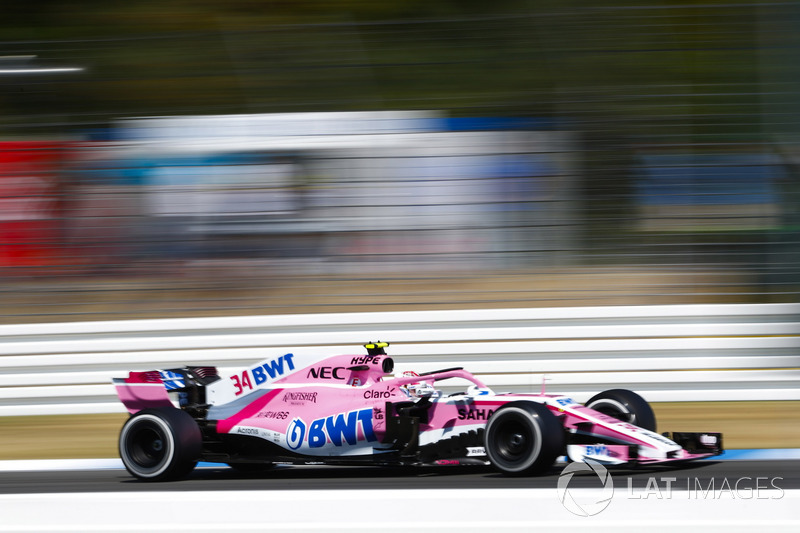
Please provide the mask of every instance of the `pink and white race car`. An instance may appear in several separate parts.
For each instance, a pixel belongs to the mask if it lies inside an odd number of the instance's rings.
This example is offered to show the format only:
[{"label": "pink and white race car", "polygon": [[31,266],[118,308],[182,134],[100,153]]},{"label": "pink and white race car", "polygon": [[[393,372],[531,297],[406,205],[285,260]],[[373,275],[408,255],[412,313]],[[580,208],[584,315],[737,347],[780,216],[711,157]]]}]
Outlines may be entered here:
[{"label": "pink and white race car", "polygon": [[[113,380],[119,397],[131,415],[120,432],[119,449],[123,464],[132,475],[143,480],[168,480],[186,477],[200,460],[227,464],[244,472],[263,472],[277,464],[400,465],[490,465],[507,475],[535,475],[547,471],[561,455],[575,461],[593,460],[606,465],[635,464],[666,464],[698,459],[723,453],[720,433],[656,433],[655,414],[644,399],[629,390],[615,389],[596,394],[584,406],[564,395],[495,393],[462,367],[393,376],[394,361],[384,353],[388,343],[365,344],[367,353],[323,358],[289,354],[272,357],[228,376],[220,376],[214,367],[198,366],[130,373],[128,378]],[[445,395],[435,383],[456,377],[469,383],[465,391]]]}]

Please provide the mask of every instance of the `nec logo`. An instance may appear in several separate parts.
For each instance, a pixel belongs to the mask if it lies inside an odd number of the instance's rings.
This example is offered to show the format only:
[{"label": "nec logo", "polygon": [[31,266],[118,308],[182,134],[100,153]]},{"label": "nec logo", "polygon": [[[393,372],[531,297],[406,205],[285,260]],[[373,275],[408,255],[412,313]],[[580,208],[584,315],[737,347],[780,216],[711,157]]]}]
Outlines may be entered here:
[{"label": "nec logo", "polygon": [[307,378],[324,379],[346,380],[344,373],[346,369],[343,367],[333,367],[323,366],[325,367],[311,368],[307,374]]}]

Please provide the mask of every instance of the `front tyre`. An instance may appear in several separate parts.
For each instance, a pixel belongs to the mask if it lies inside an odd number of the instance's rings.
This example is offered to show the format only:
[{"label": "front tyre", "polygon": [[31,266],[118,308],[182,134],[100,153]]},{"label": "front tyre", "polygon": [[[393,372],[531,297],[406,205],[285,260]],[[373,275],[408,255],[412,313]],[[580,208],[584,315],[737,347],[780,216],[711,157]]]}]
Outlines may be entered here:
[{"label": "front tyre", "polygon": [[504,474],[514,476],[536,475],[545,472],[563,452],[565,447],[564,431],[560,422],[545,405],[532,402],[513,402],[502,407],[494,413],[487,424],[485,432],[485,447],[487,455],[493,466]]},{"label": "front tyre", "polygon": [[172,408],[143,409],[131,417],[124,425],[120,433],[119,442],[120,457],[129,473],[139,479],[149,481],[164,481],[184,478],[193,470],[201,454],[202,436],[198,425],[190,415],[178,409]]},{"label": "front tyre", "polygon": [[656,417],[649,403],[636,393],[625,389],[611,389],[600,393],[592,397],[585,406],[617,419],[654,432],[656,431]]}]

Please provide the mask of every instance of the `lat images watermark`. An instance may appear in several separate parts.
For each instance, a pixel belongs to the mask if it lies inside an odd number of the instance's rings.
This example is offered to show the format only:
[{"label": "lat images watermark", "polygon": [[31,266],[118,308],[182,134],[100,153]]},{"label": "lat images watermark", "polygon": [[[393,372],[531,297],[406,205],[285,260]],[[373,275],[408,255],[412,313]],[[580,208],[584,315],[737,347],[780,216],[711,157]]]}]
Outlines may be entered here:
[{"label": "lat images watermark", "polygon": [[695,477],[678,480],[678,477],[649,477],[644,488],[637,492],[634,488],[632,478],[628,477],[627,484],[627,499],[672,499],[680,497],[686,499],[720,499],[724,498],[744,500],[757,499],[782,499],[785,494],[779,483],[784,477],[754,477],[744,476],[739,478],[715,477],[704,479]]},{"label": "lat images watermark", "polygon": [[[781,486],[782,477],[755,477],[745,476],[736,478],[722,477],[697,477],[651,476],[647,478],[635,478],[628,476],[624,496],[630,500],[668,500],[679,499],[702,500],[781,500],[786,493]],[[567,510],[576,515],[586,517],[596,515],[603,511],[609,506],[614,495],[614,482],[611,475],[602,464],[587,459],[586,463],[577,462],[568,464],[559,476],[557,487],[559,501]],[[579,485],[575,480],[576,474],[585,481]]]},{"label": "lat images watermark", "polygon": [[[566,509],[576,515],[586,517],[595,515],[603,511],[610,503],[614,493],[614,484],[611,476],[603,465],[595,461],[587,460],[584,462],[573,462],[566,466],[559,477],[557,487],[559,500]],[[592,490],[570,488],[574,474],[592,472],[599,478],[601,488]]]}]

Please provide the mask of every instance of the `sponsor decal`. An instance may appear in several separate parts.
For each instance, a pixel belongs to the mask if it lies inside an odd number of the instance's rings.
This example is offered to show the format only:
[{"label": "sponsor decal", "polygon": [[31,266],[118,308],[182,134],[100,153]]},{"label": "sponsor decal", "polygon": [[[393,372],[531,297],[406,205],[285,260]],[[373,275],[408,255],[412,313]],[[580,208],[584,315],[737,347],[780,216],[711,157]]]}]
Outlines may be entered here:
[{"label": "sponsor decal", "polygon": [[278,444],[281,442],[282,434],[278,432],[266,429],[253,427],[245,427],[241,426],[236,428],[233,434],[252,436],[261,438],[266,440],[270,440]]},{"label": "sponsor decal", "polygon": [[[316,419],[308,425],[300,418],[293,419],[287,430],[287,445],[294,450],[298,449],[305,441],[309,448],[319,448],[328,443],[338,447],[345,445],[356,445],[360,439],[372,442],[377,440],[372,425],[373,409],[367,408]],[[358,431],[359,426],[361,430],[361,437]]]},{"label": "sponsor decal", "polygon": [[614,421],[613,426],[646,436],[656,441],[669,446],[675,446],[676,443],[659,434],[625,422],[620,422],[615,419],[611,419]]},{"label": "sponsor decal", "polygon": [[486,456],[486,452],[484,447],[467,447],[467,457],[482,456]]},{"label": "sponsor decal", "polygon": [[373,419],[376,420],[383,420],[384,418],[383,410],[379,407],[373,407]]},{"label": "sponsor decal", "polygon": [[460,408],[458,411],[458,420],[487,420],[494,414],[494,410],[488,409],[479,409],[473,408],[467,409]]},{"label": "sponsor decal", "polygon": [[636,429],[634,430],[641,434],[643,434],[665,445],[672,446],[676,445],[676,443],[657,433],[646,430],[635,426],[630,426]]},{"label": "sponsor decal", "polygon": [[283,420],[287,418],[290,412],[286,411],[262,411],[255,416],[258,418],[262,418]]},{"label": "sponsor decal", "polygon": [[670,440],[656,433],[650,432],[645,433],[650,437],[657,441],[662,443],[663,444],[672,446],[676,444]]},{"label": "sponsor decal", "polygon": [[609,457],[609,452],[608,447],[604,445],[587,445],[585,448],[585,456]]},{"label": "sponsor decal", "polygon": [[165,386],[166,390],[174,390],[179,389],[184,387],[184,377],[180,374],[170,371],[159,371],[159,375]]},{"label": "sponsor decal", "polygon": [[556,401],[559,405],[564,406],[573,404],[577,403],[571,398],[560,398],[556,399]]},{"label": "sponsor decal", "polygon": [[357,357],[353,357],[351,361],[351,365],[375,364],[375,365],[380,364],[381,360],[381,355],[367,355],[365,356]]},{"label": "sponsor decal", "polygon": [[454,466],[460,464],[460,461],[456,459],[441,459],[435,461],[436,466],[437,465],[450,465]]},{"label": "sponsor decal", "polygon": [[322,379],[328,379],[345,380],[346,378],[345,371],[347,370],[343,367],[336,367],[322,366],[324,367],[310,368],[307,374],[307,378]]},{"label": "sponsor decal", "polygon": [[712,446],[717,444],[718,440],[716,436],[714,435],[706,435],[704,434],[700,436],[699,440],[701,444],[708,446]]},{"label": "sponsor decal", "polygon": [[305,438],[307,427],[305,423],[299,418],[294,418],[287,429],[286,439],[287,437],[287,444],[290,449],[295,450],[301,446]]},{"label": "sponsor decal", "polygon": [[284,402],[308,402],[317,403],[317,392],[286,392],[281,400]]},{"label": "sponsor decal", "polygon": [[366,399],[389,399],[394,393],[396,389],[393,387],[390,388],[388,387],[384,390],[368,390],[363,393],[363,397]]},{"label": "sponsor decal", "polygon": [[231,376],[235,390],[234,392],[236,396],[240,395],[247,390],[251,391],[257,386],[261,385],[269,380],[274,380],[293,370],[294,371],[293,354],[289,353],[276,358],[256,367],[243,371],[240,375],[238,374]]}]

